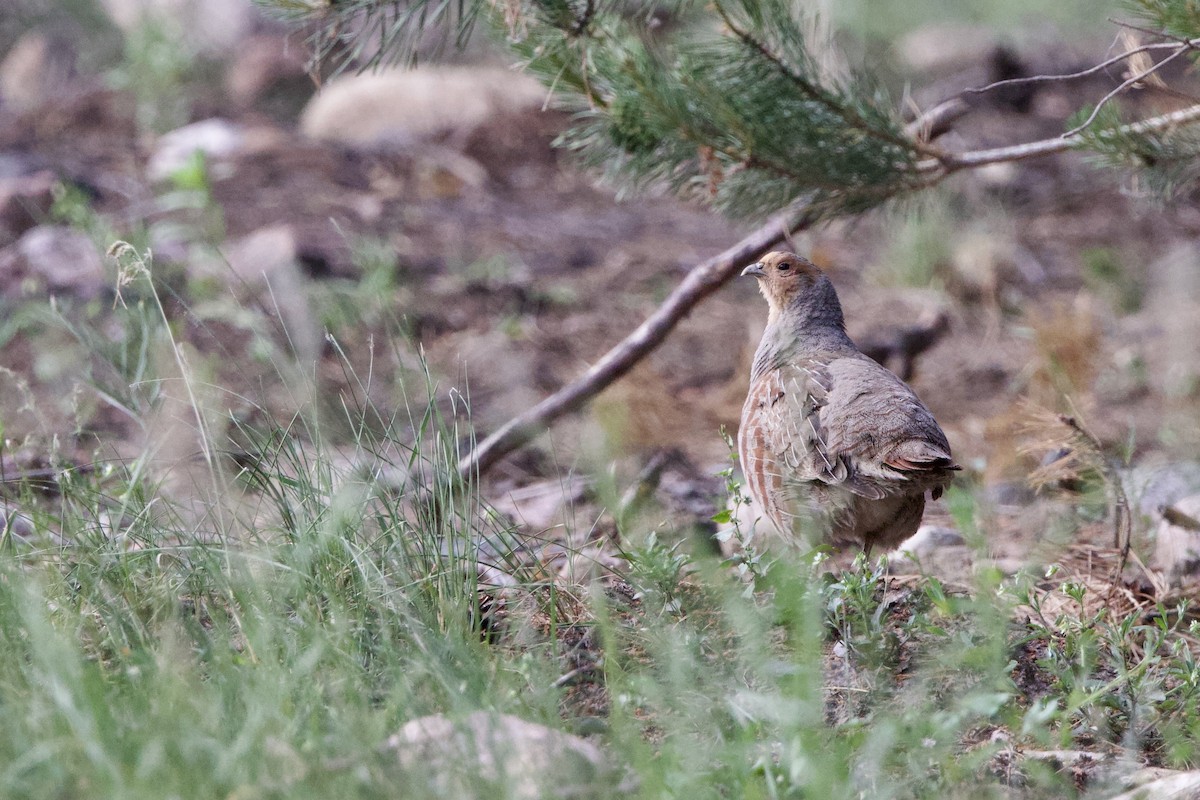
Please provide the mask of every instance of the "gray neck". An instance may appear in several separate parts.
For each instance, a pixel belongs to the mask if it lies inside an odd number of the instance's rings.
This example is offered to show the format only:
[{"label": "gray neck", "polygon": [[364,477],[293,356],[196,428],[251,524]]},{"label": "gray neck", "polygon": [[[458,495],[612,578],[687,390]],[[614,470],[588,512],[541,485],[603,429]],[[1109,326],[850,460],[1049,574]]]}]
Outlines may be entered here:
[{"label": "gray neck", "polygon": [[826,276],[821,276],[811,288],[793,297],[787,307],[769,323],[757,350],[751,375],[756,377],[769,369],[777,367],[807,353],[833,355],[857,352],[856,347],[846,333],[842,309],[834,288]]}]

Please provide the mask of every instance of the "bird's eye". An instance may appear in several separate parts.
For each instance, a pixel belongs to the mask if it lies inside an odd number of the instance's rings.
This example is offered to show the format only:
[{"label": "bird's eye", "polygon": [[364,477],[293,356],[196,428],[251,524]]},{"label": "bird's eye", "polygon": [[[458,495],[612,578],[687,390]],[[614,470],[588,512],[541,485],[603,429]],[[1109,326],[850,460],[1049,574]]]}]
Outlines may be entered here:
[{"label": "bird's eye", "polygon": [[777,268],[779,272],[786,272],[790,270],[790,264],[785,262],[779,264]]}]

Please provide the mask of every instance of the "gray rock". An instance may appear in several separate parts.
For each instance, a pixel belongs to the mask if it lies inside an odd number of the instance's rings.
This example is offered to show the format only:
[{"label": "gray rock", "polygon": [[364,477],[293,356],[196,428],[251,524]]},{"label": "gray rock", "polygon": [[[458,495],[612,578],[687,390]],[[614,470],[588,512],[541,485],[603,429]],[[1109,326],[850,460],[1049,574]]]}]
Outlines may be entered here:
[{"label": "gray rock", "polygon": [[621,780],[598,747],[584,739],[509,715],[477,711],[456,722],[445,715],[432,715],[410,721],[386,741],[386,749],[395,752],[403,769],[413,777],[427,776],[429,796],[464,798],[588,798],[611,794]]},{"label": "gray rock", "polygon": [[439,67],[377,72],[343,77],[330,82],[306,107],[301,118],[301,131],[308,137],[361,146],[402,143],[448,134],[467,134],[494,116],[539,108],[547,96],[547,90],[532,77],[509,70],[489,67]]},{"label": "gray rock", "polygon": [[1196,573],[1200,565],[1200,494],[1195,494],[1161,507],[1159,523],[1156,532],[1153,566],[1174,577]]},{"label": "gray rock", "polygon": [[945,73],[965,69],[978,63],[981,55],[990,51],[995,45],[995,32],[986,26],[950,23],[941,23],[922,26],[899,38],[893,47],[899,61],[911,71],[930,73]]},{"label": "gray rock", "polygon": [[271,225],[256,230],[222,248],[228,267],[241,285],[238,291],[256,294],[280,275],[293,272],[297,268],[298,248],[295,232],[288,225]]},{"label": "gray rock", "polygon": [[965,541],[961,533],[953,528],[934,525],[922,525],[913,535],[899,545],[895,552],[902,553],[907,552],[919,557],[931,555],[939,548],[964,545]]},{"label": "gray rock", "polygon": [[54,174],[47,169],[30,173],[0,177],[0,246],[11,244],[19,236],[37,225],[49,212],[53,203],[53,189],[57,180]]},{"label": "gray rock", "polygon": [[974,555],[959,531],[953,528],[935,525],[922,525],[915,533],[887,555],[889,569],[895,574],[931,574],[944,581],[968,582],[975,565]]},{"label": "gray rock", "polygon": [[187,165],[196,152],[202,152],[210,161],[229,157],[240,151],[245,146],[245,135],[240,126],[221,118],[210,118],[175,129],[159,138],[147,166],[147,175],[151,180],[160,181],[169,179],[172,175]]},{"label": "gray rock", "polygon": [[83,233],[65,226],[42,225],[32,228],[22,235],[18,241],[0,255],[0,290],[14,294],[25,280],[32,280],[52,293],[68,293],[88,300],[100,295],[108,285],[103,260],[94,243]]},{"label": "gray rock", "polygon": [[63,37],[52,38],[43,32],[35,30],[25,33],[14,43],[0,63],[0,97],[5,105],[19,111],[37,107],[61,94],[75,72],[75,52],[71,42]]},{"label": "gray rock", "polygon": [[30,517],[21,513],[16,509],[6,504],[0,504],[0,536],[14,536],[18,538],[25,539],[33,537],[37,531],[36,527]]},{"label": "gray rock", "polygon": [[228,269],[222,277],[229,279],[228,271],[232,270],[235,286],[233,292],[244,300],[256,298],[272,313],[277,313],[287,333],[287,340],[298,360],[304,364],[312,364],[318,359],[323,341],[321,328],[308,298],[308,280],[299,266],[297,238],[294,231],[287,225],[275,225],[261,228],[223,248]]},{"label": "gray rock", "polygon": [[1138,466],[1131,469],[1124,476],[1126,491],[1137,512],[1145,516],[1157,519],[1161,508],[1169,506],[1190,495],[1200,493],[1200,462],[1183,461],[1171,464],[1149,467]]}]

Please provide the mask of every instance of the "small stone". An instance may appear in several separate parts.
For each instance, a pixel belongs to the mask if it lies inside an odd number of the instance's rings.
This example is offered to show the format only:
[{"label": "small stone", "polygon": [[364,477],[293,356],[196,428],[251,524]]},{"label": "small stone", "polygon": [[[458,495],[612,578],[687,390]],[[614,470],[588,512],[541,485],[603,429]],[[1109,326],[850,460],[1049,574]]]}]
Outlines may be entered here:
[{"label": "small stone", "polygon": [[55,175],[47,169],[32,173],[0,178],[0,247],[9,245],[19,236],[37,225],[39,220],[48,215],[53,203],[53,189],[57,181]]},{"label": "small stone", "polygon": [[0,97],[5,105],[19,111],[35,108],[60,95],[75,72],[75,52],[70,41],[52,38],[41,31],[30,31],[21,36],[11,47],[0,63]]},{"label": "small stone", "polygon": [[53,293],[66,293],[85,299],[97,298],[108,285],[102,257],[93,242],[83,233],[65,226],[43,225],[30,229],[11,247],[0,255],[0,284],[6,291],[16,292],[24,281],[33,280]]},{"label": "small stone", "polygon": [[546,89],[534,78],[510,70],[484,67],[438,67],[387,71],[342,77],[329,83],[305,108],[300,122],[301,132],[312,138],[360,146],[399,144],[449,134],[465,135],[497,115],[538,109],[546,99]]},{"label": "small stone", "polygon": [[1195,494],[1159,508],[1160,518],[1156,533],[1153,566],[1174,577],[1196,574],[1200,569],[1200,494]]},{"label": "small stone", "polygon": [[223,249],[229,267],[245,289],[256,291],[282,272],[291,272],[296,270],[298,251],[295,233],[289,225],[274,225],[261,228],[233,242]]},{"label": "small stone", "polygon": [[203,153],[210,161],[227,158],[237,153],[244,147],[245,139],[244,133],[240,126],[220,118],[212,118],[181,127],[160,137],[147,165],[147,176],[156,182],[166,180],[189,164],[195,153]]},{"label": "small stone", "polygon": [[912,71],[928,73],[947,73],[965,69],[978,63],[981,55],[993,49],[995,44],[995,33],[985,26],[947,23],[922,26],[899,38],[894,47],[899,61]]},{"label": "small stone", "polygon": [[909,552],[917,556],[930,555],[939,548],[964,545],[965,541],[961,533],[953,528],[934,525],[922,525],[913,535],[899,545],[896,550],[900,552]]},{"label": "small stone", "polygon": [[887,556],[888,562],[891,567],[904,570],[915,568],[923,564],[928,565],[935,561],[948,548],[958,548],[965,551],[965,541],[960,532],[952,528],[934,525],[922,525],[914,534],[899,545]]},{"label": "small stone", "polygon": [[477,711],[457,722],[444,715],[432,715],[409,721],[385,743],[387,748],[395,752],[403,768],[429,777],[430,788],[441,796],[461,798],[505,796],[516,798],[583,798],[606,796],[616,788],[617,778],[600,749],[582,738],[510,715]]},{"label": "small stone", "polygon": [[37,531],[32,519],[28,516],[19,512],[14,508],[6,504],[0,504],[0,536],[14,536],[18,538],[25,539],[33,537]]},{"label": "small stone", "polygon": [[[319,358],[323,339],[321,327],[310,302],[308,294],[309,280],[301,269],[299,248],[295,231],[288,225],[274,225],[261,228],[224,248],[225,263],[218,266],[216,274],[208,276],[232,283],[233,293],[244,300],[257,299],[271,313],[277,313],[287,333],[287,343],[300,363],[313,364]],[[231,270],[234,279],[229,281]]]},{"label": "small stone", "polygon": [[953,528],[935,525],[922,525],[915,533],[887,555],[889,570],[896,574],[931,574],[944,581],[967,582],[975,566],[974,556],[960,532]]}]

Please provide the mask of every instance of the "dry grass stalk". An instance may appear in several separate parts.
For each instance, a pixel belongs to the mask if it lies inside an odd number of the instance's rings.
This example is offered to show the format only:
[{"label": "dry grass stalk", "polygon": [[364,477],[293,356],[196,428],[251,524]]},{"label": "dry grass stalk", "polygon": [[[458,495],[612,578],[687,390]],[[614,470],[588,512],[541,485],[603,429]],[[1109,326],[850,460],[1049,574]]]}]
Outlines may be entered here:
[{"label": "dry grass stalk", "polygon": [[1110,578],[1110,595],[1123,585],[1122,576],[1129,561],[1132,541],[1132,518],[1127,494],[1118,470],[1104,452],[1102,443],[1073,415],[1054,413],[1029,401],[1023,404],[1025,414],[1024,433],[1034,437],[1020,449],[1027,454],[1040,452],[1057,456],[1032,472],[1027,480],[1038,491],[1048,486],[1077,481],[1087,472],[1098,474],[1104,484],[1109,504],[1109,516],[1112,522],[1113,546],[1117,559],[1117,565]]}]

